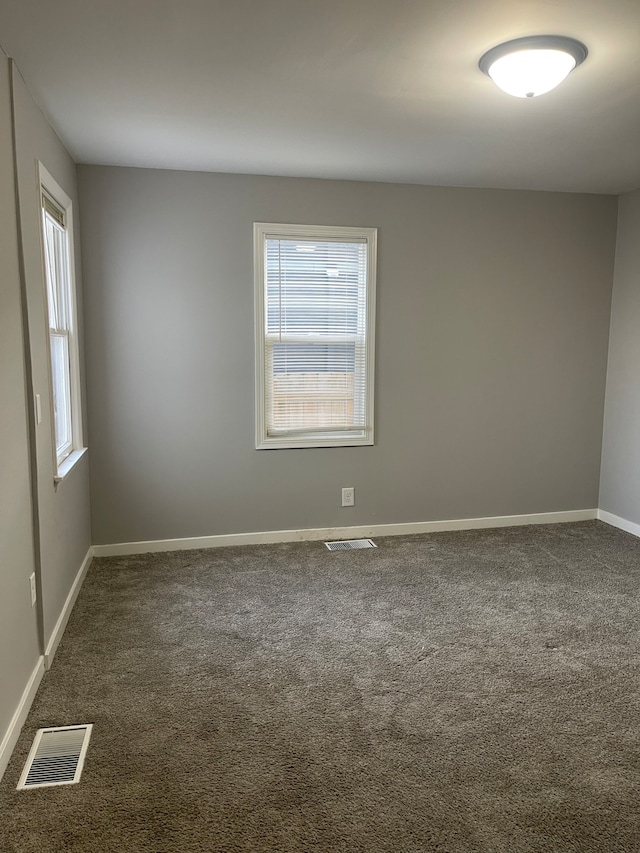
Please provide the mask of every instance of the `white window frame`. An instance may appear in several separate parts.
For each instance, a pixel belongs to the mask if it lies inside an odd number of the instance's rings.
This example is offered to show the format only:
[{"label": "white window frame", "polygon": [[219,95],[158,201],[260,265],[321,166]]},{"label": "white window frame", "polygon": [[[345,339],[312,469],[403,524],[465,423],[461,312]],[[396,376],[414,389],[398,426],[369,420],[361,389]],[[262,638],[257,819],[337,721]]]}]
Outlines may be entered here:
[{"label": "white window frame", "polygon": [[[375,310],[377,243],[377,228],[333,226],[318,226],[256,222],[254,228],[255,350],[255,379],[256,449],[342,447],[374,444],[374,378],[375,356]],[[267,425],[266,396],[266,312],[265,308],[266,284],[266,239],[281,239],[330,241],[334,240],[345,241],[352,239],[366,242],[367,251],[366,321],[364,366],[365,374],[365,427],[335,432],[324,431],[318,428],[317,432],[288,433],[284,435],[269,435]]]},{"label": "white window frame", "polygon": [[[83,441],[81,387],[78,336],[74,239],[74,218],[72,201],[43,165],[38,161],[37,168],[38,197],[44,293],[46,311],[47,351],[47,360],[54,481],[60,483],[86,451]],[[69,362],[69,381],[71,420],[71,442],[59,455],[57,449],[52,362],[45,243],[43,195],[47,196],[64,215],[64,228],[66,236],[67,257],[67,279],[68,327],[67,331]]]}]

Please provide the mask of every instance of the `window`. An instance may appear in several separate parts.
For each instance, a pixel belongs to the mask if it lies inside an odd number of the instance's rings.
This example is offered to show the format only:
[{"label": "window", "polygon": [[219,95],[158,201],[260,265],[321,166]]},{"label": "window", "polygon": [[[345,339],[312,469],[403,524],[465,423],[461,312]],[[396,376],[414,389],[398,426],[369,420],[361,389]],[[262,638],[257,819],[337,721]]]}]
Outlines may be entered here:
[{"label": "window", "polygon": [[74,454],[82,448],[79,374],[72,241],[72,216],[71,201],[40,164],[40,195],[41,199],[43,258],[47,308],[51,373],[51,392],[55,445],[56,479],[61,479],[75,460]]},{"label": "window", "polygon": [[257,449],[367,445],[373,444],[373,396],[376,229],[255,223],[254,230],[256,309],[256,445]]}]

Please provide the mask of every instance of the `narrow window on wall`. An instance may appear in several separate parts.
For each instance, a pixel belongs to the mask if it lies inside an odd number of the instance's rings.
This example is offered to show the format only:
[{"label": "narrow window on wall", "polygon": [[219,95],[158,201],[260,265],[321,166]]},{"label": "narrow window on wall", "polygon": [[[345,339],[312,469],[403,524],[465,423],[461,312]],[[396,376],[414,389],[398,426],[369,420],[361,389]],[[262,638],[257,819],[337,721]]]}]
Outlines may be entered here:
[{"label": "narrow window on wall", "polygon": [[40,185],[44,274],[46,290],[51,378],[51,395],[55,452],[55,477],[60,480],[74,461],[74,454],[82,448],[80,390],[72,243],[72,214],[71,201],[44,169],[40,167],[41,187]]},{"label": "narrow window on wall", "polygon": [[377,229],[255,223],[254,230],[256,317],[256,445],[257,449],[276,448],[372,445],[374,440],[373,412],[376,245]]}]

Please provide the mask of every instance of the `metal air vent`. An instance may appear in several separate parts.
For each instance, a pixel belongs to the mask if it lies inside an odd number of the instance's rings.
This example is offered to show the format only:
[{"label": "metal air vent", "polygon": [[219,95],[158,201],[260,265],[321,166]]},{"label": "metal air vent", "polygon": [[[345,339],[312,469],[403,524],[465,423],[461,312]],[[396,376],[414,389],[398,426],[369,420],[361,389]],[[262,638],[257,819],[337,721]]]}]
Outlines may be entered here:
[{"label": "metal air vent", "polygon": [[348,540],[329,542],[324,543],[330,551],[364,549],[377,547],[371,539],[357,539],[353,540]]},{"label": "metal air vent", "polygon": [[92,729],[92,724],[40,729],[36,735],[17,787],[18,790],[59,785],[77,784],[80,779]]}]

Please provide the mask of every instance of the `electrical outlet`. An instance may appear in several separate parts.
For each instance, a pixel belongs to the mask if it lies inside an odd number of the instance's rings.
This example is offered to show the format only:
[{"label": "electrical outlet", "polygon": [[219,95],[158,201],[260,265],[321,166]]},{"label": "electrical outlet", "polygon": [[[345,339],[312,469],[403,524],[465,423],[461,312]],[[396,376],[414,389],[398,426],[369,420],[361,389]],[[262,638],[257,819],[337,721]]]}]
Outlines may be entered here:
[{"label": "electrical outlet", "polygon": [[346,487],[342,489],[342,506],[345,507],[350,506],[354,506],[355,502],[355,487]]},{"label": "electrical outlet", "polygon": [[32,573],[29,578],[31,599],[31,607],[35,606],[37,598],[36,585],[36,578],[35,573]]}]

